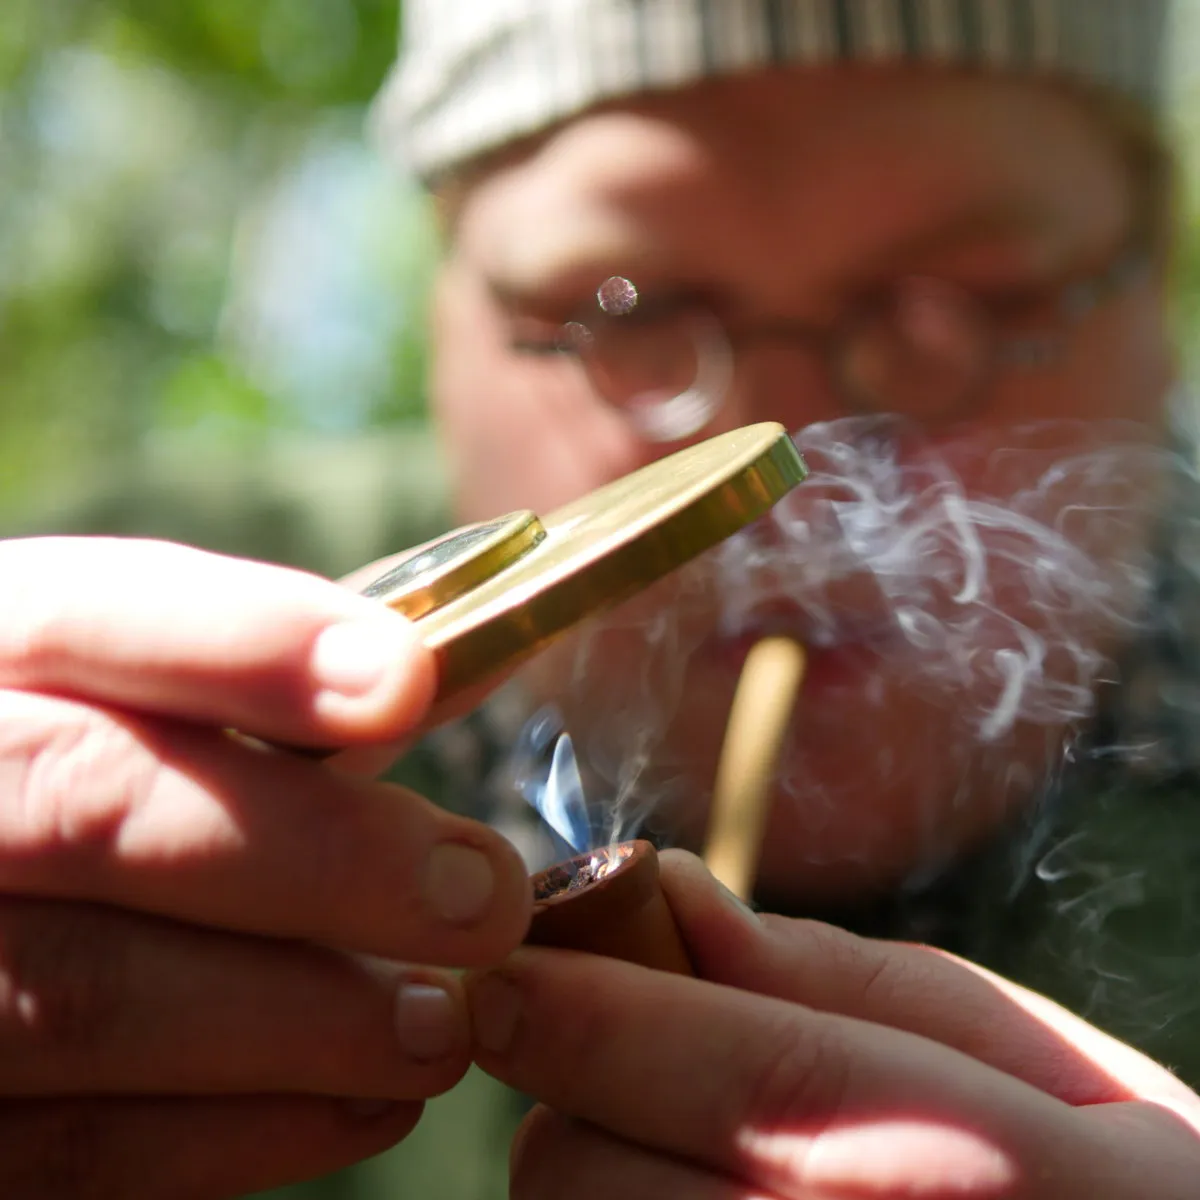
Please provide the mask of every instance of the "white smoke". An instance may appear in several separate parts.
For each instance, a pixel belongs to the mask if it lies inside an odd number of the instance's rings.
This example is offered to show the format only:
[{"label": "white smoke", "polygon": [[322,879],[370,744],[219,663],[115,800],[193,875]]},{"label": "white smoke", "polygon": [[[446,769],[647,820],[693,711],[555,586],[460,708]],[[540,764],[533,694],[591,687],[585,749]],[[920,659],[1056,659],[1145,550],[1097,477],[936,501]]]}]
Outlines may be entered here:
[{"label": "white smoke", "polygon": [[[724,636],[784,630],[817,647],[849,643],[872,647],[915,700],[943,711],[936,732],[940,776],[927,785],[959,791],[967,804],[984,777],[1006,794],[1033,787],[1045,768],[1055,769],[1063,743],[1094,714],[1101,685],[1117,678],[1116,651],[1137,638],[1149,608],[1155,568],[1151,534],[1163,501],[1162,480],[1181,466],[1170,450],[1146,443],[1144,429],[1111,422],[1036,422],[982,437],[926,439],[898,420],[855,417],[806,428],[795,439],[811,468],[811,477],[761,521],[630,604],[589,624],[558,653],[561,708],[568,715],[596,839],[628,836],[650,811],[695,799],[695,782],[665,734],[684,699],[686,664],[715,626]],[[790,756],[782,786],[810,809],[811,821],[848,798],[811,771],[802,753]],[[922,781],[899,776],[894,749],[883,745],[862,770],[884,786],[922,786]],[[896,690],[866,687],[855,703],[864,724],[895,701]],[[528,739],[516,770],[531,778]],[[1038,755],[1013,749],[1032,732]],[[630,668],[622,675],[603,669],[616,656]],[[887,830],[863,831],[866,845]],[[941,854],[931,830],[931,857]]]},{"label": "white smoke", "polygon": [[[788,630],[815,648],[862,644],[877,654],[892,683],[869,681],[850,697],[854,729],[845,730],[845,704],[836,715],[802,703],[798,716],[812,743],[857,738],[862,747],[855,780],[833,782],[813,766],[802,736],[786,755],[779,784],[816,836],[830,817],[874,792],[940,795],[950,807],[989,804],[1005,816],[992,874],[978,880],[974,929],[995,953],[965,944],[955,947],[1106,1022],[1123,1036],[1143,1036],[1152,1050],[1200,1007],[1200,800],[1189,791],[1181,801],[1159,784],[1200,770],[1200,487],[1192,459],[1168,445],[1150,444],[1143,429],[1110,422],[1036,422],[983,437],[926,439],[896,421],[855,418],[810,427],[796,436],[812,476],[764,519],[639,599],[585,627],[560,654],[560,708],[571,725],[595,843],[630,836],[650,813],[670,827],[681,806],[701,803],[688,760],[701,748],[671,743],[672,716],[706,698],[685,694],[687,665],[716,627],[725,638]],[[913,898],[936,882],[954,854],[930,816],[923,853],[900,891]],[[902,748],[870,733],[896,707],[898,695],[922,713]],[[1032,897],[1040,907],[1034,924],[1004,945],[991,928],[1020,921]],[[864,818],[857,852],[867,856],[890,835]],[[797,878],[820,853],[801,843],[794,848]]]},{"label": "white smoke", "polygon": [[1154,566],[1145,535],[1160,502],[1159,487],[1167,456],[1122,425],[1046,422],[1007,430],[1000,445],[984,446],[978,434],[960,443],[914,444],[909,430],[874,419],[850,419],[808,428],[795,439],[813,468],[811,478],[782,502],[758,529],[726,543],[716,554],[722,589],[722,620],[729,631],[741,628],[765,602],[786,597],[814,646],[860,639],[878,644],[921,685],[944,688],[970,703],[957,711],[983,743],[997,742],[1020,721],[1041,725],[1064,724],[1089,715],[1112,641],[1130,637],[1148,600]]}]

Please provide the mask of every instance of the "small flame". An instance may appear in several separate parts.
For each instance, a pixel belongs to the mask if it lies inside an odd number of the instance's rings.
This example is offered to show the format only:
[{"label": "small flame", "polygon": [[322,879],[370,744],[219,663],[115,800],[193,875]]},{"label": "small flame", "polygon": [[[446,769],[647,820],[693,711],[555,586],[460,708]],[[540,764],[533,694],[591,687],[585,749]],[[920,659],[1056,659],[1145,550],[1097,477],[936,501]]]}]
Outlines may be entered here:
[{"label": "small flame", "polygon": [[592,846],[592,821],[572,739],[562,728],[561,718],[553,710],[544,709],[529,722],[522,737],[519,755],[521,761],[515,782],[522,795],[557,835],[575,852],[584,852]]},{"label": "small flame", "polygon": [[540,814],[557,834],[575,850],[582,851],[588,846],[590,839],[590,822],[585,795],[570,734],[563,733],[556,742],[549,772],[538,809]]}]

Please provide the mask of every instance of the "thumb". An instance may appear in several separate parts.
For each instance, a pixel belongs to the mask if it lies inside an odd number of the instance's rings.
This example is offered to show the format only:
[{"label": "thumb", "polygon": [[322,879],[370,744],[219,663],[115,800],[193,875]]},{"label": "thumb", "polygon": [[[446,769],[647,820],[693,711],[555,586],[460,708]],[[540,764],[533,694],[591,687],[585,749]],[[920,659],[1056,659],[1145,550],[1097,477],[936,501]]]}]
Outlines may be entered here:
[{"label": "thumb", "polygon": [[183,546],[140,540],[89,538],[43,538],[0,542],[0,688],[55,694],[94,703],[239,730],[267,740],[300,745],[360,744],[395,737],[416,728],[428,713],[436,685],[436,664],[409,622],[385,607],[304,572],[216,555]]},{"label": "thumb", "polygon": [[662,887],[696,972],[701,978],[737,986],[737,980],[750,974],[769,947],[768,932],[756,914],[713,876],[701,860],[691,853],[672,849],[659,854]]}]

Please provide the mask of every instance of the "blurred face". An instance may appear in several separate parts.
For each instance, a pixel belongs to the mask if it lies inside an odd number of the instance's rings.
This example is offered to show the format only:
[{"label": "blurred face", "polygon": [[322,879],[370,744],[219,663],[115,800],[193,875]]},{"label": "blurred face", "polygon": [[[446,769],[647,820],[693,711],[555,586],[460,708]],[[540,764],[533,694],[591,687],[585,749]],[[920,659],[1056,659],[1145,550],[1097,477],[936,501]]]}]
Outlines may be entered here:
[{"label": "blurred face", "polygon": [[[680,577],[542,658],[532,681],[563,708],[577,745],[643,764],[643,790],[665,798],[663,814],[684,840],[699,838],[730,698],[748,646],[763,633],[788,633],[807,644],[810,665],[780,775],[761,871],[767,888],[796,897],[834,897],[909,877],[981,838],[1030,796],[1073,726],[1086,716],[1113,647],[1128,635],[1145,589],[1144,545],[1156,501],[1163,402],[1170,371],[1154,274],[1112,272],[1138,223],[1138,189],[1115,138],[1075,99],[1026,82],[902,71],[791,71],[730,80],[591,112],[489,170],[464,196],[438,290],[433,396],[454,471],[461,517],[472,521],[523,506],[545,512],[682,444],[649,440],[637,412],[614,405],[576,355],[555,352],[565,323],[597,321],[596,289],[614,275],[633,281],[639,298],[630,333],[650,348],[710,327],[727,352],[718,401],[699,437],[758,420],[780,421],[796,435],[814,475],[766,521]],[[882,337],[852,351],[845,330],[900,319],[952,369],[985,321],[990,344],[1024,347],[989,359],[994,367],[952,412],[923,412],[920,399],[937,383]],[[883,381],[903,420],[867,414],[849,379]],[[1102,278],[1098,301],[1075,324],[1062,324],[1072,283]],[[961,312],[947,298],[970,297],[969,320]]]}]

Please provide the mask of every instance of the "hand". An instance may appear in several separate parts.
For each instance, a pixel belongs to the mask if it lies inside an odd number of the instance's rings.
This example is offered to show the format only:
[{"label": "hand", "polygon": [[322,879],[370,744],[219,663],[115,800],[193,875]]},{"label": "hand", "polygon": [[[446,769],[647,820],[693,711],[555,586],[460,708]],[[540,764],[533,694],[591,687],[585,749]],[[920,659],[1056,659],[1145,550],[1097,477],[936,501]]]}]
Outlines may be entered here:
[{"label": "hand", "polygon": [[702,980],[671,976],[603,958],[552,950],[521,949],[506,965],[469,983],[477,1061],[494,1076],[540,1100],[512,1150],[512,1194],[515,1198],[746,1200],[1188,1200],[1200,1189],[1200,1099],[1157,1065],[1047,1001],[958,959],[923,947],[867,941],[817,923],[756,917],[720,888],[696,860],[673,853],[664,857],[664,885]]},{"label": "hand", "polygon": [[531,902],[522,862],[502,838],[398,789],[225,732],[229,729],[293,745],[363,745],[410,735],[424,719],[434,688],[434,665],[403,618],[336,585],[301,573],[156,543],[74,539],[0,542],[0,1025],[0,1196],[209,1197],[237,1195],[325,1172],[382,1150],[412,1129],[424,1098],[450,1088],[468,1066],[469,1032],[461,984],[442,967],[494,964],[521,941]]}]

